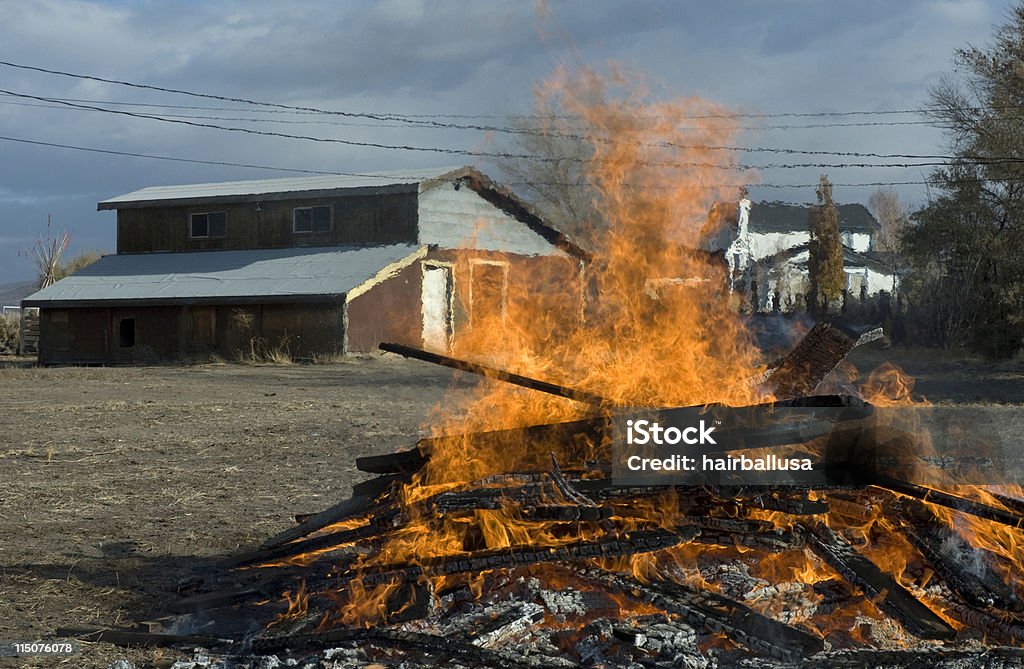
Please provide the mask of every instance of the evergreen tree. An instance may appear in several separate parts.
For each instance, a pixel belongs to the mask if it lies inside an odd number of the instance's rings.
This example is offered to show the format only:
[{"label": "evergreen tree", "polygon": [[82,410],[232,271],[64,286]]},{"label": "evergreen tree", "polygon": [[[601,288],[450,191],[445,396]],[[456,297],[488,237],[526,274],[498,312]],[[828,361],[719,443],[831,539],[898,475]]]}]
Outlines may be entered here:
[{"label": "evergreen tree", "polygon": [[809,304],[813,312],[820,314],[833,314],[838,312],[841,307],[845,285],[845,275],[843,265],[843,251],[839,228],[838,210],[832,198],[832,186],[826,175],[822,175],[816,192],[818,204],[812,208],[809,217],[810,242],[809,247],[809,267],[811,290]]}]

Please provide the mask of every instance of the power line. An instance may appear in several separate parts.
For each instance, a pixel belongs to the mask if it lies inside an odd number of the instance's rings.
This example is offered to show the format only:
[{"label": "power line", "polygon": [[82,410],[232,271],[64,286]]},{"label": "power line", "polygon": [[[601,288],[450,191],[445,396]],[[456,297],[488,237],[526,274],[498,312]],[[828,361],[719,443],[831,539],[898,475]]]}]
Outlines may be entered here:
[{"label": "power line", "polygon": [[[319,124],[379,128],[402,128],[406,126],[391,124],[366,124],[338,121],[302,121],[177,114],[144,114],[75,103],[71,99],[39,96],[0,90],[0,94],[12,97],[34,99],[53,103],[49,104],[20,103],[0,100],[0,104],[20,105],[59,109],[74,109],[126,115],[153,120],[185,119],[242,122],[265,122],[295,124]],[[739,152],[876,158],[883,159],[928,159],[953,160],[959,156],[936,154],[918,154],[812,150],[772,147],[756,147],[717,145],[683,144],[672,142],[638,142],[637,145],[694,150],[717,150]],[[599,141],[580,135],[555,133],[551,136],[586,141]],[[346,141],[273,133],[262,133],[316,141]],[[234,131],[261,133],[255,131],[195,123],[191,125]],[[446,150],[430,148],[394,147],[380,144],[380,148],[403,148],[408,150],[441,151]],[[529,158],[529,154],[504,154],[497,157]],[[480,153],[467,152],[466,155],[476,156]],[[544,131],[534,131],[534,134],[545,135]],[[986,158],[967,157],[972,159],[983,160]],[[605,139],[606,143],[614,141]]]},{"label": "power line", "polygon": [[[269,118],[228,117],[188,114],[180,114],[161,112],[161,117],[206,120],[218,120],[240,122],[276,123],[298,125],[328,125],[352,127],[385,128],[399,128],[406,129],[410,126],[396,123],[365,123],[350,121],[322,120],[300,120]],[[49,98],[56,102],[53,104],[18,102],[7,100],[0,100],[0,105],[18,106],[64,110],[75,110],[63,103],[71,100],[62,98]],[[8,92],[1,95],[11,96]],[[100,104],[109,104],[101,101]]]},{"label": "power line", "polygon": [[[417,119],[426,124],[430,118],[496,118],[489,115],[415,114],[351,112],[269,102],[229,96],[204,93],[76,73],[4,61],[0,61],[1,66],[67,77],[94,81],[135,88],[250,105],[318,113],[373,118],[380,120]],[[743,112],[691,115],[682,118],[701,119],[732,118],[799,118],[846,117],[872,115],[898,115],[939,113],[945,110],[937,107],[878,110],[850,110],[835,112]],[[998,106],[958,108],[967,111],[981,111],[1003,109],[1023,109],[1023,105],[1002,105]],[[522,115],[521,118],[546,118],[545,116]]]},{"label": "power line", "polygon": [[519,154],[475,151],[437,147],[425,147],[410,145],[398,145],[333,138],[326,138],[247,128],[241,128],[165,117],[123,110],[115,110],[94,106],[61,101],[57,99],[21,93],[0,89],[0,92],[16,97],[55,103],[72,108],[94,111],[177,124],[258,135],[325,143],[333,143],[361,147],[423,152],[428,152],[475,157],[494,157],[514,159],[528,159],[533,158],[526,154]]},{"label": "power line", "polygon": [[[139,153],[80,146],[5,136],[0,136],[0,140],[49,147],[120,156],[199,164],[314,174],[373,178],[381,175],[363,173],[313,170],[187,158]],[[750,181],[742,183],[704,184],[707,188],[737,188],[742,187],[780,189],[816,188],[819,183],[791,184],[761,183]],[[913,185],[934,185],[930,181],[920,180],[880,181],[853,183],[832,183],[833,187],[844,188]],[[537,181],[514,181],[505,183],[506,186],[551,186],[574,187],[581,184]],[[979,183],[990,181],[1005,183],[1024,182],[1024,176],[987,179],[953,179],[952,183]],[[627,187],[652,188],[637,185],[626,183]]]},{"label": "power line", "polygon": [[[296,112],[302,112],[360,118],[382,121],[394,121],[427,127],[518,134],[539,134],[536,129],[505,126],[454,123],[436,121],[437,118],[489,118],[485,116],[426,114],[420,115],[393,113],[373,113],[323,109],[314,107],[282,104],[237,97],[211,94],[101,77],[15,63],[1,60],[0,65],[8,67],[85,80],[95,81],[122,86],[188,96]],[[864,110],[833,112],[777,112],[773,113],[745,112],[680,116],[680,118],[703,120],[715,119],[762,118],[815,118],[881,115],[931,114],[941,112],[941,108],[922,107],[890,110]],[[1021,110],[1024,106],[1016,105],[985,107],[961,107],[965,111],[980,111],[1006,109]],[[777,129],[789,129],[806,128],[816,126],[778,126]],[[524,119],[543,119],[551,117],[531,115],[520,116]],[[916,122],[890,122],[879,125],[907,124]],[[570,116],[554,115],[554,118],[580,118]],[[837,124],[832,127],[856,124]]]},{"label": "power line", "polygon": [[[236,107],[224,107],[193,105],[181,105],[58,97],[52,97],[51,99],[68,102],[121,106],[196,111],[221,111],[260,114],[323,115],[322,111],[305,111],[286,109],[247,109]],[[734,130],[792,130],[843,127],[892,127],[922,125],[941,127],[942,123],[932,120],[919,120],[917,121],[877,121],[826,123],[798,125],[786,124],[780,125],[734,126]],[[412,118],[478,118],[511,120],[520,119],[545,119],[549,117],[513,115],[417,114],[387,114],[388,119],[395,121],[396,125],[386,125],[366,124],[365,127],[405,127],[409,123],[398,119]],[[421,126],[426,128],[480,130],[482,128],[489,130],[522,134],[548,135],[571,137],[576,136],[526,128],[520,129],[507,126],[474,126],[439,123]],[[315,123],[359,126],[363,124],[339,121],[303,121],[302,123]],[[1013,121],[1024,120],[1024,117],[1001,117],[1000,120]],[[700,130],[704,128],[696,127],[680,127],[679,130]],[[296,121],[277,121],[284,123],[300,123]],[[2,104],[26,104],[22,103],[6,102]],[[270,119],[247,119],[253,121]]]},{"label": "power line", "polygon": [[188,163],[223,166],[312,174],[325,175],[352,176],[368,176],[368,175],[271,166],[241,163],[195,159],[129,152],[71,145],[4,136],[0,136],[0,140],[19,143],[67,149],[104,154]]},{"label": "power line", "polygon": [[[96,106],[65,102],[56,99],[0,89],[0,93],[15,97],[54,103],[66,108],[121,115],[143,119],[233,132],[324,143],[338,143],[344,145],[419,152],[430,152],[479,158],[493,158],[531,160],[542,162],[555,162],[562,160],[590,163],[591,159],[579,158],[557,158],[518,153],[491,151],[481,151],[425,146],[389,144],[385,143],[320,137],[229,126],[123,110],[114,110]],[[660,163],[646,162],[647,166],[682,168],[699,168],[728,170],[813,168],[828,169],[861,168],[903,168],[940,166],[946,164],[931,162],[905,163],[773,163],[758,165],[734,164],[722,164],[694,161],[673,161]],[[695,146],[689,147],[705,150],[728,150],[808,155],[834,155],[852,157],[875,157],[881,159],[895,159],[899,158],[953,160],[959,157],[934,154],[893,154],[811,151],[757,147]],[[1024,159],[976,157],[961,157],[986,165],[1022,163]],[[679,147],[671,143],[659,143],[666,147]]]}]

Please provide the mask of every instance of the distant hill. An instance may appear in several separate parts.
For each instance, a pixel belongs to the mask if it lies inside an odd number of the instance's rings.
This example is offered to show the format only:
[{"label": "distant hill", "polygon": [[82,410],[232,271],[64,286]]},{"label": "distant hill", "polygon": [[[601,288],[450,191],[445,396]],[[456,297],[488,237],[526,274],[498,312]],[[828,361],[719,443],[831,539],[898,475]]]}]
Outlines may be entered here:
[{"label": "distant hill", "polygon": [[35,281],[28,281],[26,282],[19,282],[0,284],[0,306],[20,306],[21,300],[37,290]]}]

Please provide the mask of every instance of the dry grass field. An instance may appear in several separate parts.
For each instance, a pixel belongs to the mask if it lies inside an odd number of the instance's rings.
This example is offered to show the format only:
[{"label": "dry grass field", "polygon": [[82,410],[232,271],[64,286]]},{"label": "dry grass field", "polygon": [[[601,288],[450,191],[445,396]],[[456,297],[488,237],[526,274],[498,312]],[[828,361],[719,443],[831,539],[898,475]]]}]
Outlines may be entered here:
[{"label": "dry grass field", "polygon": [[[103,368],[39,368],[15,364],[0,369],[0,641],[49,639],[60,626],[117,626],[148,618],[175,596],[179,582],[242,547],[252,546],[290,525],[292,514],[320,510],[348,496],[350,485],[362,478],[352,463],[357,455],[391,451],[414,442],[433,405],[450,389],[468,394],[477,381],[428,364],[385,356],[320,365],[204,365],[188,367]],[[1024,417],[1024,361],[989,364],[979,360],[928,352],[869,349],[855,353],[854,360],[862,371],[893,359],[918,379],[917,391],[936,402],[965,404],[983,409],[1015,432]],[[139,667],[166,667],[182,656],[172,651],[122,649],[106,644],[83,644],[83,654],[68,658],[0,658],[0,667],[106,667],[114,658],[127,657]]]}]

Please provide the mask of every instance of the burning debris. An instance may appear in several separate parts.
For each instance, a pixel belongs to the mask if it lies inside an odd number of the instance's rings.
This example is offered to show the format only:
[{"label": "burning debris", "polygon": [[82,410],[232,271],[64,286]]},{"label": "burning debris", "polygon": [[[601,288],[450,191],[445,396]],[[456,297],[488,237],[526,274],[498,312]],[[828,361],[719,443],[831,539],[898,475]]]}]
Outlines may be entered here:
[{"label": "burning debris", "polygon": [[[412,451],[359,459],[359,468],[378,474],[350,499],[310,517],[254,550],[231,558],[227,571],[197,593],[174,604],[164,632],[64,630],[82,637],[127,644],[158,643],[199,645],[224,652],[222,666],[251,666],[252,658],[288,655],[316,666],[614,667],[671,666],[909,666],[926,659],[938,666],[970,666],[981,654],[1009,665],[1024,660],[1024,651],[971,646],[982,641],[1016,645],[1024,641],[1024,606],[1013,586],[1019,572],[1014,558],[974,546],[944,519],[948,510],[1016,531],[1024,521],[1017,497],[981,500],[891,479],[870,486],[791,487],[626,487],[614,485],[607,461],[548,458],[545,468],[490,475],[473,482],[408,492],[447,438],[422,439]],[[608,443],[609,419],[598,415],[589,419],[466,435],[464,439],[496,443]],[[402,556],[392,545],[418,523],[439,536],[432,555]],[[847,404],[855,419],[870,412],[870,405],[847,398],[820,395],[797,398],[804,406]],[[874,548],[895,543],[904,545],[903,569],[895,574]],[[832,354],[803,369],[812,390],[836,364]],[[405,353],[489,375],[495,370],[403,348]],[[456,545],[444,531],[445,523],[464,528]],[[491,533],[502,522],[506,545],[495,547]],[[843,356],[860,338],[847,336]],[[537,390],[532,380],[506,378]],[[544,390],[566,397],[563,387]]]},{"label": "burning debris", "polygon": [[[781,363],[765,366],[738,314],[725,266],[693,251],[706,210],[720,198],[701,165],[729,163],[730,120],[699,99],[647,107],[634,96],[609,102],[605,83],[588,73],[574,78],[562,73],[554,93],[566,113],[594,130],[594,160],[587,163],[605,223],[585,286],[565,286],[561,301],[549,285],[509,285],[505,310],[474,323],[449,356],[392,345],[384,349],[506,382],[481,384],[474,403],[438,412],[430,435],[405,452],[357,459],[358,469],[378,476],[354,487],[352,496],[228,561],[223,572],[203,581],[170,607],[162,630],[93,631],[90,638],[129,643],[186,643],[216,649],[240,667],[273,656],[321,667],[661,667],[970,666],[982,657],[992,666],[1020,664],[1024,652],[996,646],[1021,644],[1024,616],[1016,586],[1022,574],[1020,546],[1024,501],[1017,490],[999,492],[902,477],[906,460],[920,461],[915,432],[893,424],[869,424],[876,406],[903,402],[908,387],[892,369],[860,397],[828,390],[849,350],[881,334],[822,321]],[[668,416],[684,411],[747,415],[755,422],[716,425],[716,445],[832,463],[813,480],[759,486],[726,476],[689,485],[621,481],[614,470],[615,423],[639,411]],[[760,418],[795,415],[792,423],[765,424]],[[600,297],[579,305],[580,294]]]}]

